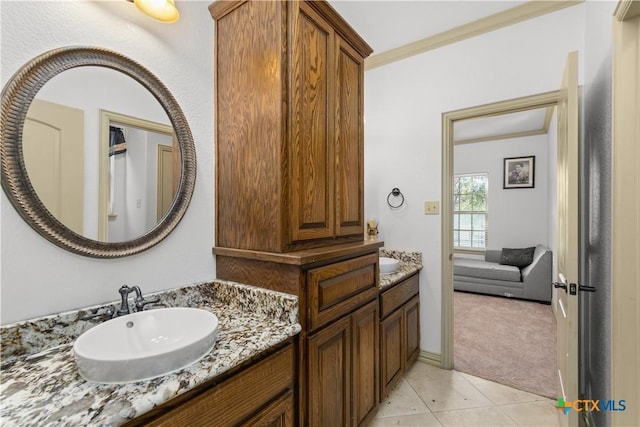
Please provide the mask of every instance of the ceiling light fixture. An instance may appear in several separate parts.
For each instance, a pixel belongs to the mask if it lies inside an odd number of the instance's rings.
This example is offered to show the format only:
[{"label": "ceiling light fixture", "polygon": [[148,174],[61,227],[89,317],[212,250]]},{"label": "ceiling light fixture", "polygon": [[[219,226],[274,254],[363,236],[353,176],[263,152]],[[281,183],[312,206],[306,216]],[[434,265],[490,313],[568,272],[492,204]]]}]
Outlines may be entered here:
[{"label": "ceiling light fixture", "polygon": [[175,0],[126,0],[133,3],[134,3],[138,9],[155,19],[167,23],[171,23],[176,22],[179,18],[179,12],[175,5]]}]

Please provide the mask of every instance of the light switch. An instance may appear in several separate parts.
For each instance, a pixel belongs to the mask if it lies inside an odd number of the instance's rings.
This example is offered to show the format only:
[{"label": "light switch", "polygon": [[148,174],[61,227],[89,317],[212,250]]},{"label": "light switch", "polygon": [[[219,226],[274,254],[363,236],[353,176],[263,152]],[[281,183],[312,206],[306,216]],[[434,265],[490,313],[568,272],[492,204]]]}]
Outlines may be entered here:
[{"label": "light switch", "polygon": [[439,201],[425,201],[424,204],[424,214],[427,215],[438,215],[439,213]]}]

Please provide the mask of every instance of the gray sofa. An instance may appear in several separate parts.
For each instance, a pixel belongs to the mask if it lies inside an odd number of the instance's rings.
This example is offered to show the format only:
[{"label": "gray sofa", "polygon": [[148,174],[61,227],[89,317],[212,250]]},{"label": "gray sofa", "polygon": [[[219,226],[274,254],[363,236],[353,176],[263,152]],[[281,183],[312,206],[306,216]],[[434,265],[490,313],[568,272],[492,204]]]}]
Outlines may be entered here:
[{"label": "gray sofa", "polygon": [[455,257],[454,262],[454,289],[457,290],[519,298],[550,303],[552,292],[552,252],[543,245],[536,245],[532,263],[525,267],[521,268],[510,265],[500,265],[502,250],[486,250],[485,260]]}]

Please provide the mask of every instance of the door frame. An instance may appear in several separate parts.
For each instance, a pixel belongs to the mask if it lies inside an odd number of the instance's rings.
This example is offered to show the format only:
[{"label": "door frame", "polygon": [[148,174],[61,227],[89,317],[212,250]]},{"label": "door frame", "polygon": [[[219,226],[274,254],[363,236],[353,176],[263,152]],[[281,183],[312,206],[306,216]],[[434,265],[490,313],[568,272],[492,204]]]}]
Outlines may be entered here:
[{"label": "door frame", "polygon": [[127,126],[138,128],[145,131],[155,133],[171,136],[175,138],[175,133],[172,126],[140,118],[106,110],[100,109],[99,114],[100,137],[99,138],[99,155],[98,168],[99,172],[98,197],[98,240],[102,242],[108,242],[109,193],[109,152],[110,126],[113,122]]},{"label": "door frame", "polygon": [[456,121],[470,119],[489,117],[540,108],[556,106],[560,100],[561,92],[557,90],[513,99],[442,113],[442,204],[441,227],[441,334],[441,351],[440,364],[443,369],[453,369],[453,348],[454,326],[453,293],[453,199],[452,195],[454,175],[453,161],[454,137],[454,125]]},{"label": "door frame", "polygon": [[[628,402],[640,402],[640,392],[637,385],[640,380],[640,323],[640,291],[637,286],[640,280],[640,265],[637,261],[640,256],[640,185],[638,170],[640,163],[640,107],[637,102],[640,97],[640,1],[621,0],[615,10],[612,27],[614,44],[613,63],[613,88],[612,159],[612,186],[611,193],[612,215],[611,260],[612,264],[611,283],[611,381],[612,399],[624,399]],[[627,406],[625,411],[613,412],[611,416],[612,425],[640,425],[640,408],[632,404]]]}]

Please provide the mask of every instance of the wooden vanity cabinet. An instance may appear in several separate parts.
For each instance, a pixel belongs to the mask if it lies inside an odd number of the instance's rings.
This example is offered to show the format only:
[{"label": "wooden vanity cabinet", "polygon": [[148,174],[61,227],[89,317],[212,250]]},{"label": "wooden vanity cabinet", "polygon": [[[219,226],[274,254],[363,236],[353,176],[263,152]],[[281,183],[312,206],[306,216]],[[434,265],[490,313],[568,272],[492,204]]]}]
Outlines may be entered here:
[{"label": "wooden vanity cabinet", "polygon": [[378,305],[375,299],[349,316],[346,316],[308,337],[308,368],[309,372],[308,391],[308,405],[307,413],[309,426],[360,426],[373,417],[377,408],[378,400],[377,372],[378,366]]},{"label": "wooden vanity cabinet", "polygon": [[384,399],[417,358],[420,352],[419,347],[420,334],[419,321],[419,276],[416,274],[383,291],[380,295],[380,401]]},{"label": "wooden vanity cabinet", "polygon": [[303,330],[300,334],[298,398],[300,416],[298,422],[300,426],[353,426],[366,425],[376,412],[379,400],[379,301],[379,248],[384,242],[362,242],[338,246],[317,248],[285,254],[230,250],[226,248],[216,248],[217,277],[225,279],[299,295],[299,320]]},{"label": "wooden vanity cabinet", "polygon": [[295,402],[296,365],[296,345],[289,343],[279,350],[257,362],[240,368],[237,372],[219,380],[215,380],[170,401],[149,413],[128,423],[126,427],[133,426],[171,427],[178,426],[214,426],[218,427],[245,426],[271,426],[292,427],[298,424]]},{"label": "wooden vanity cabinet", "polygon": [[363,209],[363,94],[364,58],[373,51],[325,1],[217,1],[209,7],[216,24],[215,74],[216,82],[216,246],[270,252],[285,252],[363,239],[364,228]]}]

